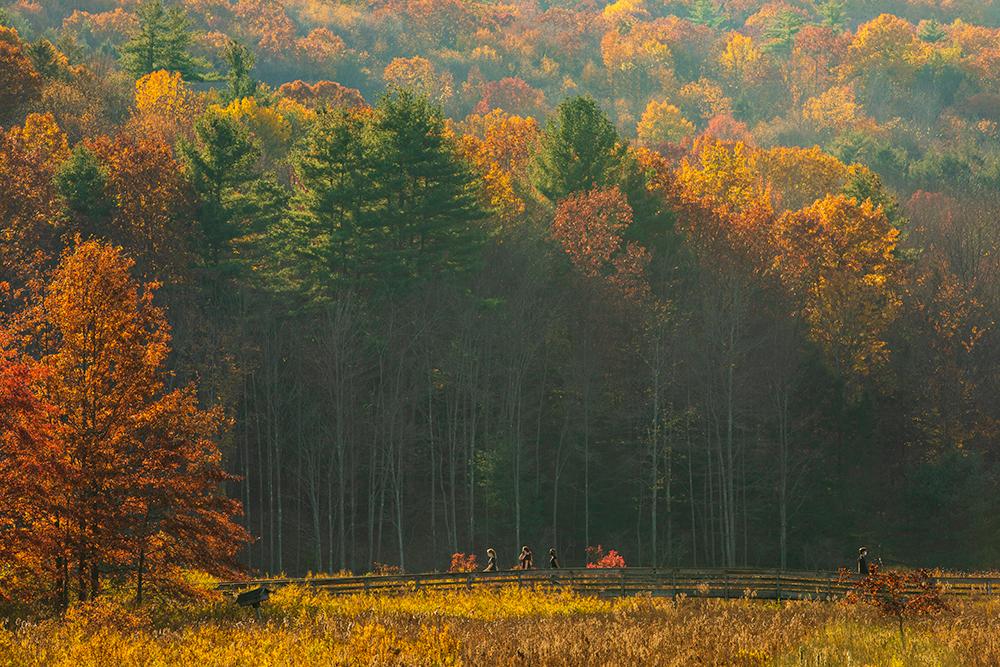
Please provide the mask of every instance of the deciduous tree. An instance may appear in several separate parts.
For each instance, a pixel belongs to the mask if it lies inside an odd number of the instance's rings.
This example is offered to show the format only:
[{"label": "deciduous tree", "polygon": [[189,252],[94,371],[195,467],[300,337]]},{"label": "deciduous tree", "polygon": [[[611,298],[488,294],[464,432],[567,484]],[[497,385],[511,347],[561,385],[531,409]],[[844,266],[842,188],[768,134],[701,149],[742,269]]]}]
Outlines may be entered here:
[{"label": "deciduous tree", "polygon": [[164,578],[172,574],[168,567],[197,566],[221,573],[230,571],[235,553],[245,534],[233,521],[240,505],[224,498],[219,484],[229,478],[223,471],[216,442],[223,423],[221,412],[199,409],[193,387],[167,392],[165,386],[170,333],[162,311],[152,303],[156,284],[139,285],[129,274],[134,264],[113,247],[90,240],[66,252],[39,306],[41,365],[45,370],[43,395],[59,412],[54,431],[63,473],[54,486],[51,513],[56,518],[61,539],[55,555],[64,554],[62,581],[74,579],[77,597],[84,601],[99,594],[102,572],[134,571],[140,599],[145,572],[155,564]]}]

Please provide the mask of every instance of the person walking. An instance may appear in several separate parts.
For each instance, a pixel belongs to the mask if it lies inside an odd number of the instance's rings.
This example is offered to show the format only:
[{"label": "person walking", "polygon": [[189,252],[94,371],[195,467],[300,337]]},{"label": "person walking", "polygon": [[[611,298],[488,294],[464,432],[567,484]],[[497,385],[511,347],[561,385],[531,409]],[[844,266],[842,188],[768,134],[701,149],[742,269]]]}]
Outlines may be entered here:
[{"label": "person walking", "polygon": [[555,547],[549,549],[549,563],[550,569],[559,569],[559,565],[557,557]]},{"label": "person walking", "polygon": [[487,551],[488,560],[484,572],[495,572],[498,570],[496,560],[496,551],[492,548],[488,548]]},{"label": "person walking", "polygon": [[868,558],[868,548],[863,546],[858,549],[859,553],[857,561],[857,573],[861,576],[867,576],[870,572],[870,566]]}]

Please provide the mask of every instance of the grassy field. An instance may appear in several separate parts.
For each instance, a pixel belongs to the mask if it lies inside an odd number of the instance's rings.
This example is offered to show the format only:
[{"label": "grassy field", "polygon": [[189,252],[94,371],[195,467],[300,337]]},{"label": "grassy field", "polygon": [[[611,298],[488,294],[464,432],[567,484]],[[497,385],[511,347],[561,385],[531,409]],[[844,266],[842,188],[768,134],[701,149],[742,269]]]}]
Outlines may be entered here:
[{"label": "grassy field", "polygon": [[830,603],[631,598],[613,601],[528,590],[481,591],[454,593],[415,593],[394,597],[360,596],[337,598],[299,588],[286,588],[275,593],[258,623],[250,612],[222,599],[172,605],[159,602],[137,610],[109,599],[71,608],[65,619],[13,624],[0,631],[0,665],[66,666],[197,665],[521,665],[1000,665],[1000,602],[954,602],[950,612],[908,623],[908,650],[904,655],[895,625],[862,608]]}]

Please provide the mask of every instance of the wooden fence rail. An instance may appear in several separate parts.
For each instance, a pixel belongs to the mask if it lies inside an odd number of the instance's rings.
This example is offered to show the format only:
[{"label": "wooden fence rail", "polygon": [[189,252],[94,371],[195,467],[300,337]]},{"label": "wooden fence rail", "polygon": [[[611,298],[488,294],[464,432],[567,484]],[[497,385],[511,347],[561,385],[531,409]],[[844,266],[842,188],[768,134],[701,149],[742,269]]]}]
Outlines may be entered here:
[{"label": "wooden fence rail", "polygon": [[[776,600],[832,600],[842,596],[854,585],[852,580],[843,581],[837,573],[756,569],[723,569],[643,568],[598,569],[569,568],[556,570],[544,570],[456,573],[433,573],[401,575],[265,579],[219,584],[218,589],[230,594],[250,587],[265,586],[272,589],[288,585],[300,585],[321,589],[333,595],[349,595],[363,593],[394,594],[424,590],[466,590],[476,588],[526,587],[573,591],[578,593],[606,597],[641,595],[673,597],[679,596],[728,599],[749,598]],[[992,596],[1000,592],[1000,577],[933,577],[946,595],[967,596]]]}]

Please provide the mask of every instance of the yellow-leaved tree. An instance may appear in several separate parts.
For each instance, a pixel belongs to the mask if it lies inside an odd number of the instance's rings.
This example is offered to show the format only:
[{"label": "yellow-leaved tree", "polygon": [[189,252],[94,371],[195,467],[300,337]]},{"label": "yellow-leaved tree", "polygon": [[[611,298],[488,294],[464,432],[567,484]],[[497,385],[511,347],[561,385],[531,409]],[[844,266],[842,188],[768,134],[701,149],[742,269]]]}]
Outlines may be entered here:
[{"label": "yellow-leaved tree", "polygon": [[695,129],[693,124],[684,117],[678,107],[665,100],[661,101],[651,100],[647,106],[637,126],[637,134],[640,144],[649,148],[656,148],[665,144],[673,144],[678,143],[691,136]]},{"label": "yellow-leaved tree", "polygon": [[797,302],[799,311],[809,328],[809,336],[823,351],[829,364],[852,387],[884,365],[890,355],[885,333],[898,315],[901,303],[900,290],[901,268],[894,254],[900,231],[891,225],[883,209],[868,200],[861,201],[844,195],[829,195],[805,208],[782,216],[775,226],[775,239],[782,282]]}]

